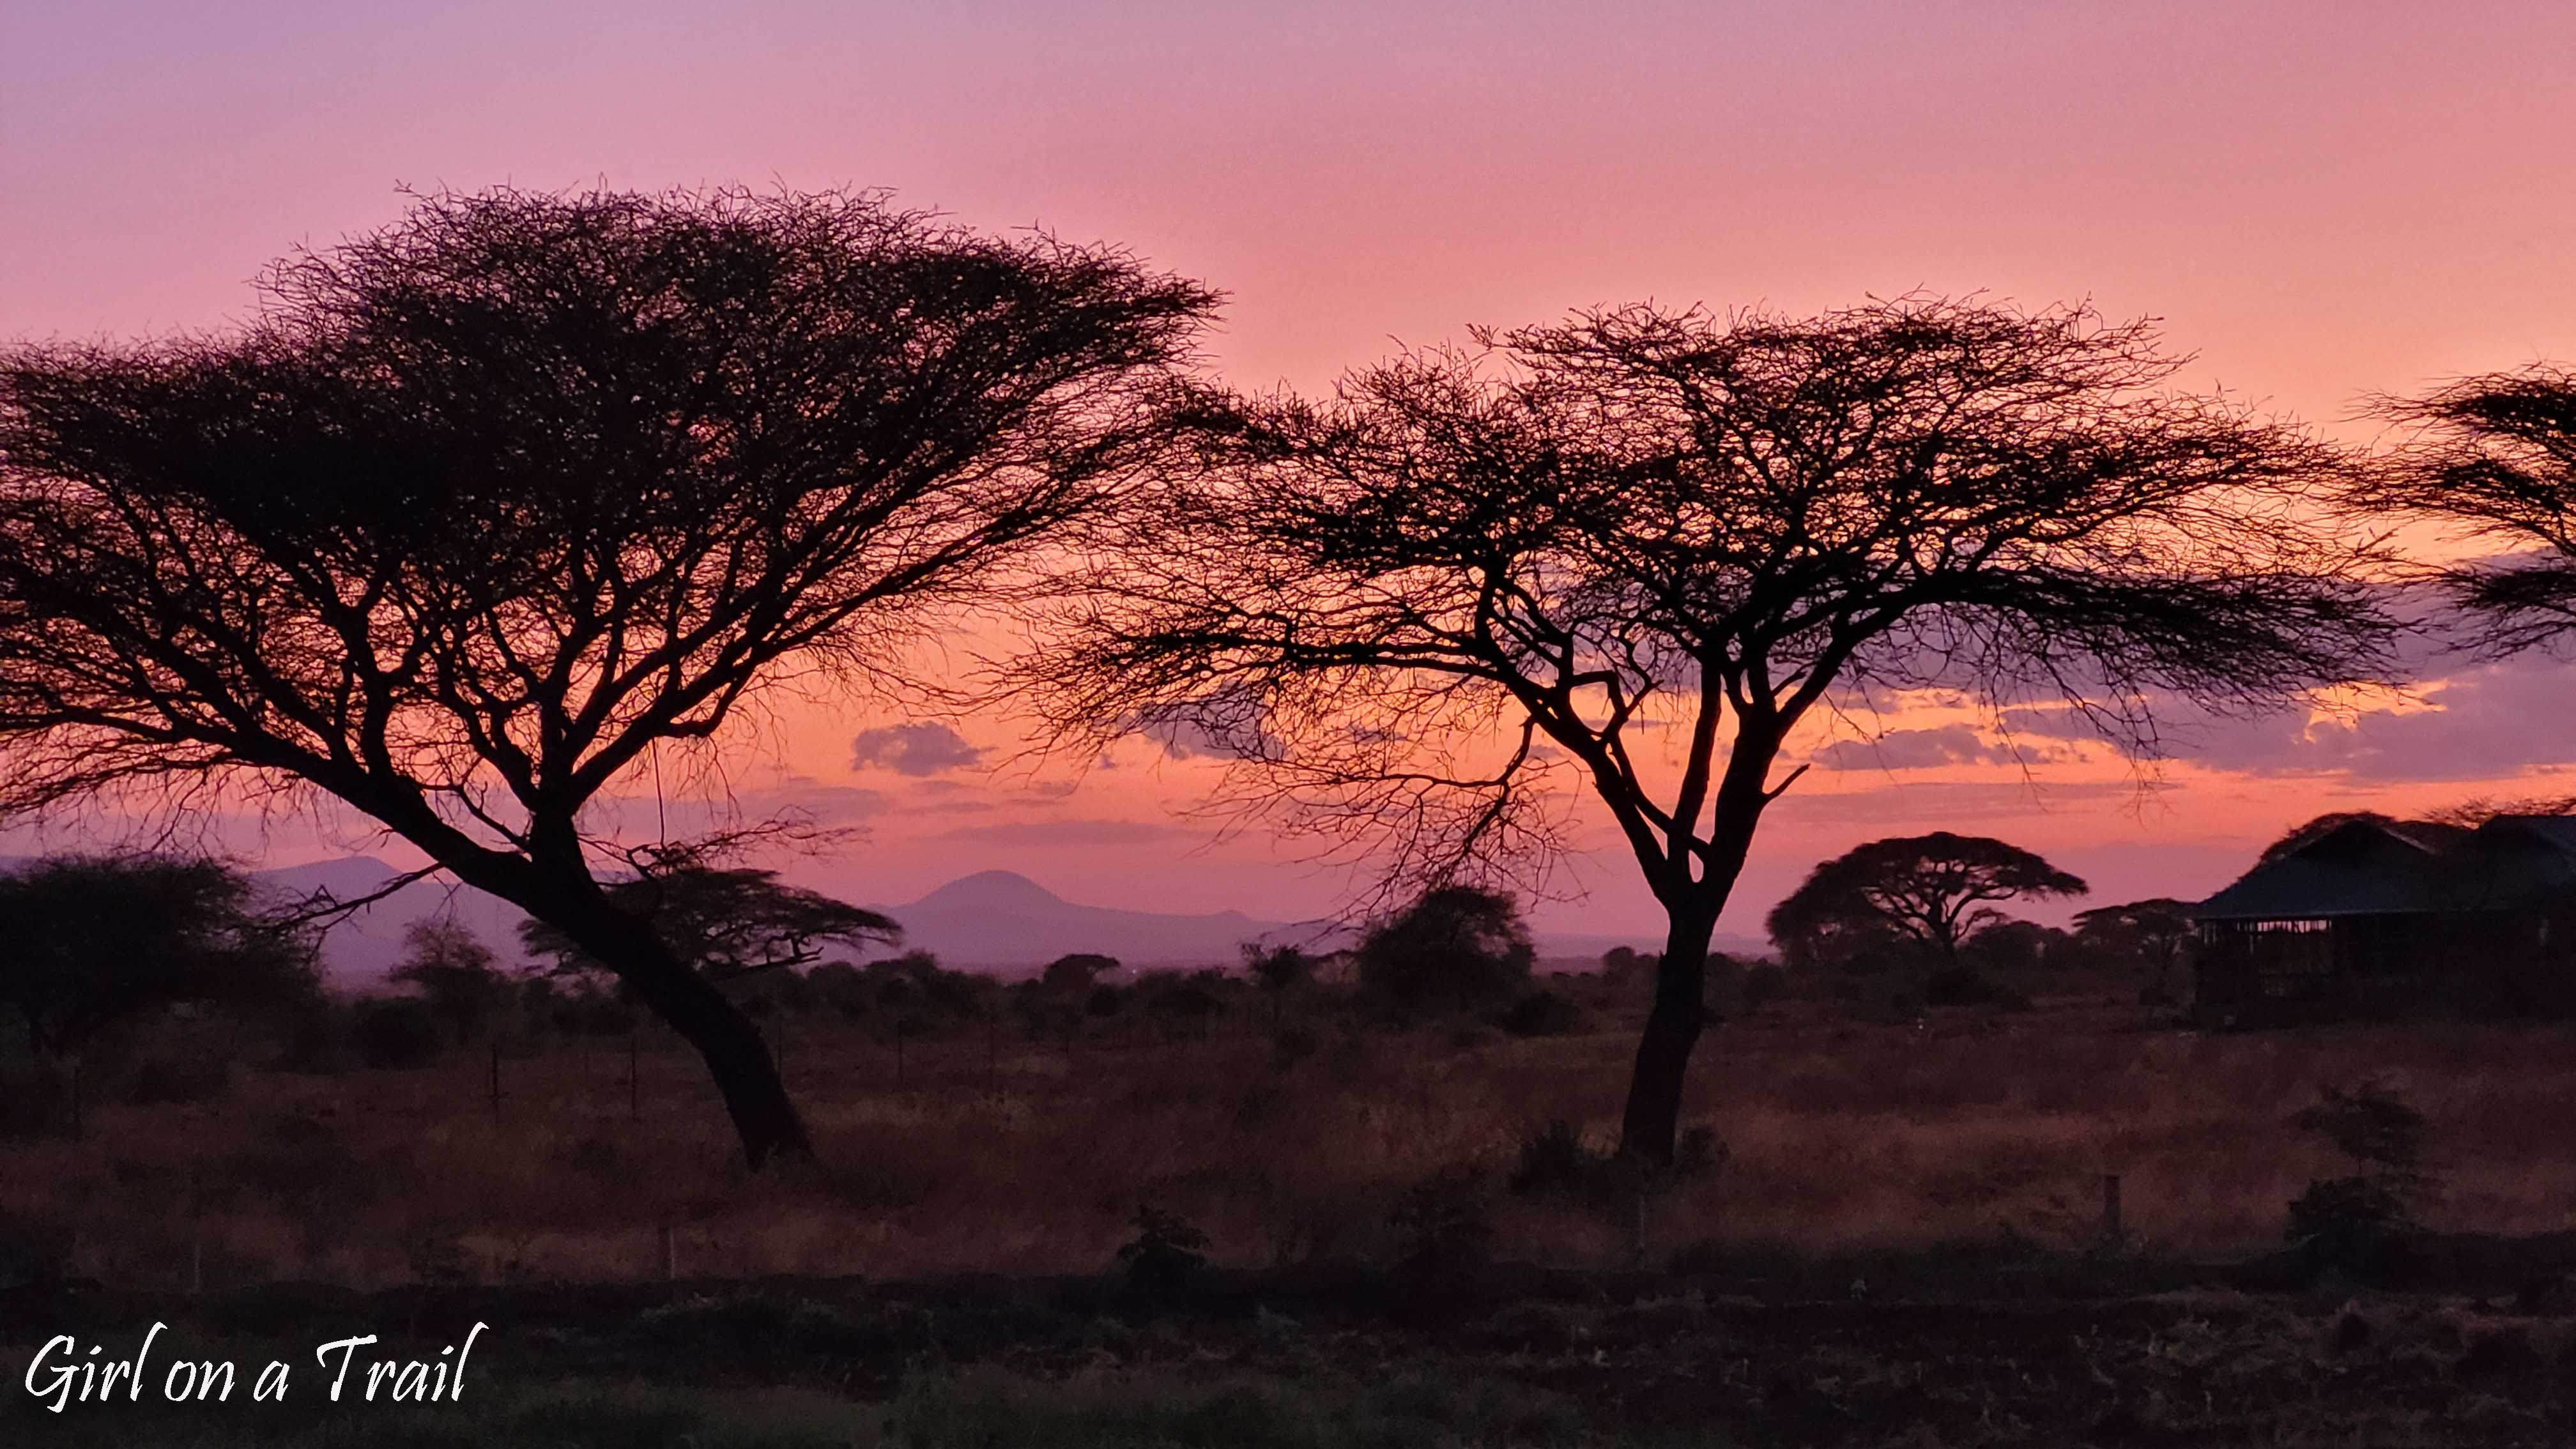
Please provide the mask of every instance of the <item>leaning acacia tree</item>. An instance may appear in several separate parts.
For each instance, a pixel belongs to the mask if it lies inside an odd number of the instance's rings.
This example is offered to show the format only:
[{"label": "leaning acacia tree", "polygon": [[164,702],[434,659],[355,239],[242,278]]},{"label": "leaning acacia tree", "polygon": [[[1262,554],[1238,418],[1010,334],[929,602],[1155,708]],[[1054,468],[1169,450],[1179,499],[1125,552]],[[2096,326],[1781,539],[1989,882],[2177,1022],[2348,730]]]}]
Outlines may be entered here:
[{"label": "leaning acacia tree", "polygon": [[775,686],[899,684],[911,640],[1010,585],[1032,550],[1124,487],[1164,434],[1165,395],[1215,297],[1110,250],[970,234],[864,194],[539,194],[505,191],[420,197],[407,218],[373,235],[281,261],[263,279],[261,312],[238,333],[128,346],[22,346],[0,354],[0,809],[35,810],[87,797],[295,787],[346,801],[459,880],[515,904],[605,965],[703,1054],[752,1163],[809,1150],[803,1129],[753,1025],[596,875],[584,807],[635,779],[659,741],[715,746]]},{"label": "leaning acacia tree", "polygon": [[1990,704],[2059,697],[2116,742],[2151,753],[2159,697],[2225,712],[2375,672],[2391,633],[2345,546],[2307,522],[2306,494],[2342,469],[2339,454],[2223,400],[2161,391],[2178,366],[2147,323],[2108,324],[2087,309],[2025,313],[1984,303],[1906,297],[1806,319],[1626,308],[1477,340],[1479,350],[1409,355],[1345,380],[1334,399],[1210,398],[1202,416],[1203,468],[1151,497],[1123,554],[1103,560],[1040,663],[1040,691],[1055,727],[1076,742],[1142,731],[1229,753],[1237,802],[1383,853],[1414,884],[1545,855],[1566,837],[1542,779],[1569,770],[1597,797],[1670,921],[1624,1115],[1624,1149],[1652,1161],[1671,1157],[1688,1059],[1701,1032],[1708,943],[1765,811],[1796,777],[1776,770],[1795,730],[1821,707],[1866,691],[1955,690]]}]

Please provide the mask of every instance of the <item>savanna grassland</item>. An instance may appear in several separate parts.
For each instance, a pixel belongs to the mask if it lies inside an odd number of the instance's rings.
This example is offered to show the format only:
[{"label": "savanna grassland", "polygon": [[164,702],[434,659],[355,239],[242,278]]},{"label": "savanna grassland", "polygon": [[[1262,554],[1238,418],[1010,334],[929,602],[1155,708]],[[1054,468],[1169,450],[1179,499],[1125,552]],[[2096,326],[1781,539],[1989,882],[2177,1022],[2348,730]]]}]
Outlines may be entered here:
[{"label": "savanna grassland", "polygon": [[[1712,1029],[1695,1077],[1693,1119],[1724,1145],[1711,1166],[1640,1193],[1530,1171],[1528,1142],[1555,1119],[1606,1145],[1634,1030],[1612,982],[1558,978],[1581,1013],[1562,1034],[1519,1038],[1475,1023],[1388,1030],[1313,1001],[1273,1010],[1247,997],[1197,1023],[1091,1022],[1068,1040],[991,1026],[903,1046],[820,1019],[770,1025],[822,1153],[819,1167],[746,1175],[711,1091],[676,1042],[615,1037],[512,1046],[473,1047],[416,1070],[235,1071],[199,1100],[87,1104],[80,1133],[0,1144],[8,1377],[50,1333],[117,1334],[165,1318],[195,1342],[296,1345],[363,1331],[449,1343],[475,1318],[495,1325],[468,1405],[202,1412],[146,1405],[44,1416],[13,1388],[9,1413],[51,1442],[1048,1443],[2546,1442],[2567,1431],[2575,1305],[2553,1276],[2576,1201],[2576,1030],[2453,1023],[2203,1035],[2098,993],[2044,998],[2034,1011],[1935,1011],[1919,1022],[1862,1023],[1824,1002],[1781,1001]],[[2426,1228],[2482,1250],[2404,1282],[2366,1283],[2282,1253],[2286,1203],[2344,1165],[2291,1119],[2324,1085],[2370,1078],[2396,1088],[2425,1116]],[[2122,1178],[2122,1239],[2103,1242],[2102,1180]],[[1134,1245],[1158,1238],[1188,1272],[1154,1273]]]}]

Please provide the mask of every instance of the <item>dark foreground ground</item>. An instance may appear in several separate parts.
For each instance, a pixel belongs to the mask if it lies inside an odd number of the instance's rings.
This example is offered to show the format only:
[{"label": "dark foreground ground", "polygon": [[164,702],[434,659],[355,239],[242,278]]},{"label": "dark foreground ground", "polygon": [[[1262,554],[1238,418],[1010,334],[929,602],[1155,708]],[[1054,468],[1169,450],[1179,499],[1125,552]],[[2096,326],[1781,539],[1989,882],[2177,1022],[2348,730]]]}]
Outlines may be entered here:
[{"label": "dark foreground ground", "polygon": [[[963,1279],[900,1285],[850,1281],[422,1288],[376,1293],[283,1285],[190,1297],[131,1295],[64,1285],[18,1288],[0,1299],[0,1445],[1087,1446],[2045,1444],[2487,1445],[2576,1443],[2576,1293],[2557,1271],[2565,1243],[2503,1244],[2373,1286],[2289,1260],[2221,1270],[1957,1252],[1622,1277],[1503,1269],[1205,1274],[1153,1291],[1125,1279]],[[29,1389],[50,1390],[61,1354],[30,1364],[47,1336],[74,1334],[77,1363],[129,1357],[155,1319],[168,1323],[146,1364],[142,1401],[72,1402],[57,1416]],[[365,1367],[378,1357],[433,1362],[481,1321],[459,1401],[363,1400]],[[171,1364],[234,1361],[240,1381],[229,1402],[164,1403]],[[318,1344],[374,1333],[335,1404]],[[284,1402],[250,1402],[253,1376],[272,1358],[291,1365]]]}]

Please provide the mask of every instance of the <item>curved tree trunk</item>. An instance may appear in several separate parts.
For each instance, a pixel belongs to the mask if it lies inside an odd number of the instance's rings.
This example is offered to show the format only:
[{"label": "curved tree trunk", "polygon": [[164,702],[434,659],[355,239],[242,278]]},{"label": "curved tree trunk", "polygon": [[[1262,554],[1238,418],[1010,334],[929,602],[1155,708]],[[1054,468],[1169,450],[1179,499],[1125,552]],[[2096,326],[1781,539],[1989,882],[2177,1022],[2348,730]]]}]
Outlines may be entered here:
[{"label": "curved tree trunk", "polygon": [[1715,922],[1714,913],[1673,913],[1665,950],[1657,969],[1654,1000],[1638,1048],[1622,1122],[1621,1153],[1657,1165],[1668,1165],[1674,1158],[1686,1068],[1704,1025],[1704,988],[1706,964]]},{"label": "curved tree trunk", "polygon": [[754,1023],[726,996],[674,955],[647,923],[595,899],[584,901],[566,896],[522,906],[561,930],[632,989],[636,997],[698,1050],[720,1092],[743,1147],[748,1164],[755,1172],[774,1160],[811,1158],[812,1146],[767,1045]]}]

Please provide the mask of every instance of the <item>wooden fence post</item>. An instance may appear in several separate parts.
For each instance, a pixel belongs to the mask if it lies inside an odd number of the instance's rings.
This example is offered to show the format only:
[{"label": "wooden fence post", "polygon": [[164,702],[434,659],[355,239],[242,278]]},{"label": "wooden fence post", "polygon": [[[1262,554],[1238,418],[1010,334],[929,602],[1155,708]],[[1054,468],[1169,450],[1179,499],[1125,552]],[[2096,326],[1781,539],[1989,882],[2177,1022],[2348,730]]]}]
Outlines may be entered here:
[{"label": "wooden fence post", "polygon": [[489,1095],[492,1118],[496,1125],[500,1122],[502,1098],[500,1072],[501,1049],[497,1037],[489,1046]]},{"label": "wooden fence post", "polygon": [[2101,1237],[2103,1250],[2107,1252],[2119,1252],[2126,1243],[2122,1218],[2121,1177],[2117,1174],[2105,1174],[2103,1178],[2103,1191]]},{"label": "wooden fence post", "polygon": [[191,1241],[190,1248],[189,1291],[192,1296],[202,1295],[204,1288],[202,1205],[200,1177],[198,1170],[191,1168],[188,1180],[189,1203],[188,1208]]}]

